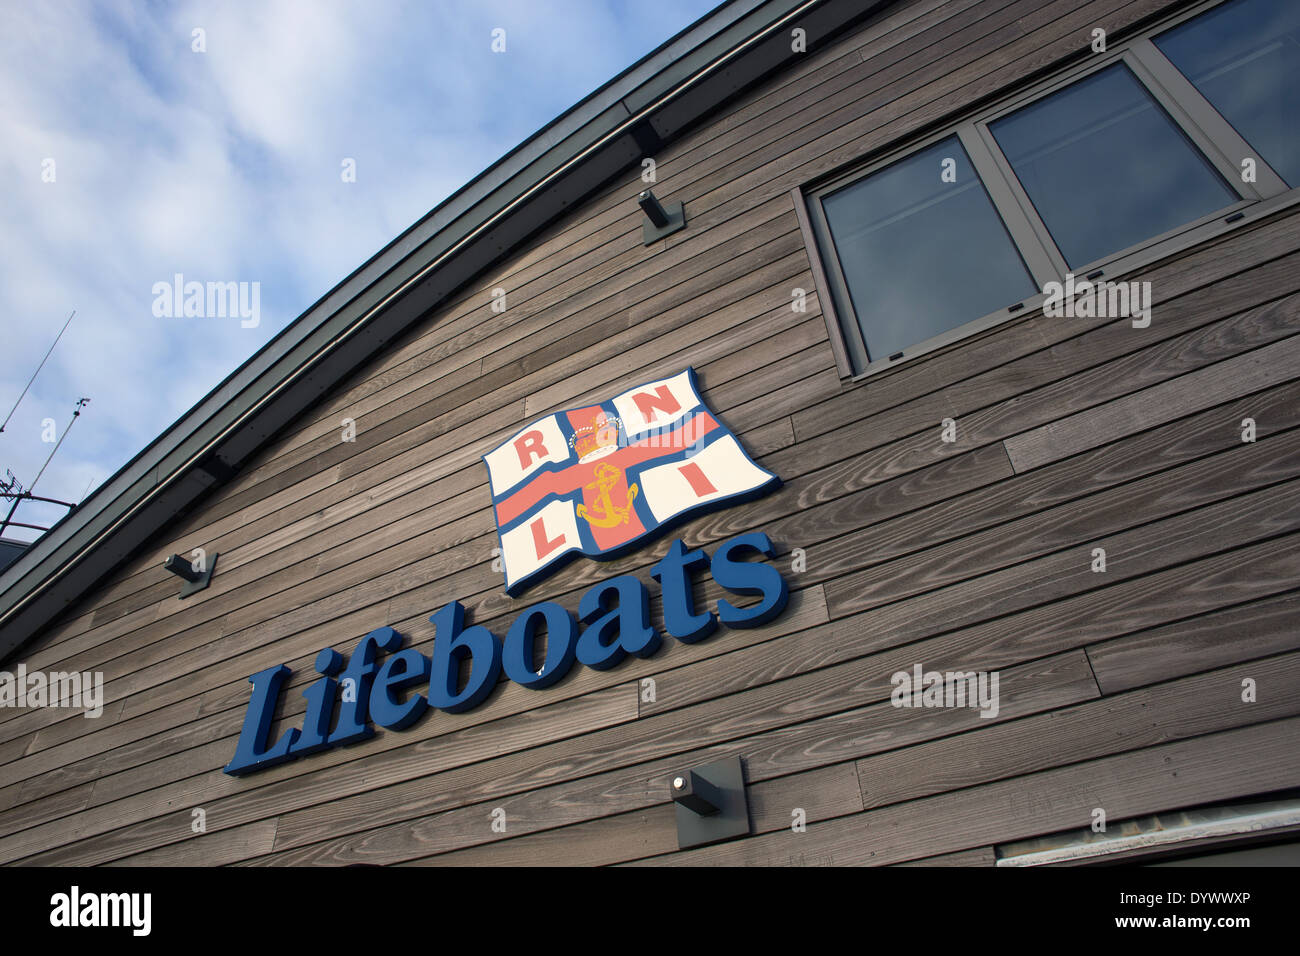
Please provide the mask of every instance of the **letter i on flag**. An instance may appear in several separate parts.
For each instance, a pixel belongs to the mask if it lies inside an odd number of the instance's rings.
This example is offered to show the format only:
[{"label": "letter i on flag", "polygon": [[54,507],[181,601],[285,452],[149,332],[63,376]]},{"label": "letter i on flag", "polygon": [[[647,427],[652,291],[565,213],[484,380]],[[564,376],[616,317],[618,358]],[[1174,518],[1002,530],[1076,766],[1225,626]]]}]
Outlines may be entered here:
[{"label": "letter i on flag", "polygon": [[780,478],[753,463],[733,433],[713,416],[700,397],[693,367],[680,374],[625,391],[606,402],[556,413],[533,423],[483,456],[488,471],[508,594],[514,595],[576,553],[601,560],[620,554],[687,515],[763,494],[780,485]]}]

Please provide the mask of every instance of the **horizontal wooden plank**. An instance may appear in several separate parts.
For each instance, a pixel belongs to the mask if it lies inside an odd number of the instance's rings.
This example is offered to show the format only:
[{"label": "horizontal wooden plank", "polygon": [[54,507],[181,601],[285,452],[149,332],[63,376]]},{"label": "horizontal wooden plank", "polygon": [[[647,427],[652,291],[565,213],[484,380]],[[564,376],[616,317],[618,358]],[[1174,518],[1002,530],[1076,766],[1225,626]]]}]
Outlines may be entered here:
[{"label": "horizontal wooden plank", "polygon": [[41,799],[29,794],[21,782],[7,786],[1,792],[4,796],[3,819],[5,832],[36,826],[83,810],[88,804],[93,792],[94,781],[90,781]]},{"label": "horizontal wooden plank", "polygon": [[[461,850],[401,863],[406,866],[582,866],[605,865],[655,854],[676,852],[678,847],[675,808],[670,802],[556,829],[543,830],[516,837],[507,838]],[[862,809],[857,780],[852,764],[842,764],[756,783],[746,788],[750,809],[750,833],[768,832],[792,824],[791,809],[798,806],[805,820],[827,819]],[[272,855],[258,861],[261,865],[282,863],[280,856]]]},{"label": "horizontal wooden plank", "polygon": [[1117,436],[1144,429],[1295,378],[1300,364],[1300,336],[1293,336],[1209,367],[1195,371],[1107,404],[1046,425],[1006,440],[1007,452],[1018,472],[1030,469],[1112,440]]},{"label": "horizontal wooden plank", "polygon": [[176,814],[173,823],[178,826],[190,826],[192,835],[182,841],[128,857],[113,861],[111,865],[133,867],[222,866],[269,852],[274,844],[276,821],[272,819],[209,833],[192,833],[195,822],[192,812]]},{"label": "horizontal wooden plank", "polygon": [[1137,816],[1168,811],[1300,785],[1300,718],[1292,718],[1154,747],[883,808],[817,824],[799,834],[779,832],[736,843],[694,850],[648,861],[687,865],[787,865],[797,860],[806,864],[879,865],[1005,842],[1016,839],[1090,825],[1092,808],[1104,808],[1109,825]]},{"label": "horizontal wooden plank", "polygon": [[1163,680],[1225,665],[1233,662],[1275,654],[1300,647],[1300,592],[1293,591],[1134,634],[1089,647],[1088,653],[1102,693],[1111,694]]},{"label": "horizontal wooden plank", "polygon": [[[862,759],[857,764],[865,808],[883,806],[1085,760],[1221,730],[1300,715],[1300,698],[1290,692],[1300,684],[1300,654],[1292,654],[1249,662],[1006,723]],[[1260,689],[1257,703],[1242,702],[1242,678],[1254,677]]]},{"label": "horizontal wooden plank", "polygon": [[[1182,560],[1300,529],[1300,482],[1294,480],[1169,517],[1120,533],[1108,535],[943,588],[944,601],[932,600],[923,608],[907,606],[905,602],[879,603],[875,593],[885,594],[889,581],[889,564],[835,580],[827,588],[828,606],[832,619],[875,607],[883,621],[893,621],[903,609],[909,615],[905,625],[910,632],[935,633],[992,614],[995,607],[1002,613],[1049,602],[1096,587],[1102,580],[1120,580],[1157,570]],[[1103,546],[1108,557],[1105,572],[1092,571],[1094,546]]]},{"label": "horizontal wooden plank", "polygon": [[889,866],[912,867],[943,867],[996,866],[997,856],[993,847],[982,847],[975,849],[934,856],[892,864]]}]

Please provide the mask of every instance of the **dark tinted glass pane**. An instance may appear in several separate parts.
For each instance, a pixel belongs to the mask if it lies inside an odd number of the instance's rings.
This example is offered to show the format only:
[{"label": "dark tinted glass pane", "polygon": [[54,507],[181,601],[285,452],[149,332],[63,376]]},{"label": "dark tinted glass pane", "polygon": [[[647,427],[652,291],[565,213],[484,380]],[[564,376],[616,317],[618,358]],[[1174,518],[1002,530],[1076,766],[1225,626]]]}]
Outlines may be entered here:
[{"label": "dark tinted glass pane", "polygon": [[[1037,290],[958,139],[951,137],[824,198],[823,205],[852,300],[871,358],[882,358],[1032,295]],[[943,159],[954,160],[955,182],[942,182]]]},{"label": "dark tinted glass pane", "polygon": [[1300,3],[1295,0],[1235,0],[1191,20],[1155,38],[1155,44],[1233,126],[1291,186],[1300,185]]},{"label": "dark tinted glass pane", "polygon": [[1070,267],[1081,266],[1218,210],[1238,198],[1126,68],[1115,64],[989,125],[993,134]]}]

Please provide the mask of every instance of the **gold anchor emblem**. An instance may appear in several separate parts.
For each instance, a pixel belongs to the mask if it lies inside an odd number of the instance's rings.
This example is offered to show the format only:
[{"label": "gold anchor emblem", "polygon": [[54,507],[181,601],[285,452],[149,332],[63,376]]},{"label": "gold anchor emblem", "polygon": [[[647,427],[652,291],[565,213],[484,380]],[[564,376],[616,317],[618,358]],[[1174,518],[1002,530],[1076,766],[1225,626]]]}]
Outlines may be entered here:
[{"label": "gold anchor emblem", "polygon": [[627,523],[632,513],[631,505],[638,493],[638,484],[629,485],[627,498],[624,507],[616,506],[612,501],[611,490],[621,480],[623,473],[621,469],[606,462],[596,466],[594,474],[596,480],[584,487],[595,492],[595,505],[599,506],[599,514],[594,517],[584,504],[579,504],[576,509],[577,515],[585,519],[592,525],[607,528]]}]

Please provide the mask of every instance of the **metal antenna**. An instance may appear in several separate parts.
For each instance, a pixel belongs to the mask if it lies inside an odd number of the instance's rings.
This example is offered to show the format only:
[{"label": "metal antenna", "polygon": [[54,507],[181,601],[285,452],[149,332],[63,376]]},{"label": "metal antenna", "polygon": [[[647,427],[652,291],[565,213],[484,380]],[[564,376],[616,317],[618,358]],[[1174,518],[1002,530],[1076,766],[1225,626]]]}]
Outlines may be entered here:
[{"label": "metal antenna", "polygon": [[23,390],[13,408],[0,427],[0,433],[3,433],[5,429],[19,405],[61,338],[76,313],[74,308],[67,320],[31,378]]},{"label": "metal antenna", "polygon": [[[81,413],[81,408],[90,403],[90,398],[83,397],[78,400],[74,408],[73,417],[69,424],[60,437],[35,478],[25,491],[15,496],[11,507],[3,522],[0,522],[0,534],[11,524],[17,524],[12,521],[14,513],[23,499],[52,501],[52,499],[37,498],[32,493],[36,485],[66,437],[72,426]],[[71,508],[76,508],[75,504],[63,502],[54,502],[64,504]]]},{"label": "metal antenna", "polygon": [[83,397],[78,400],[74,409],[72,420],[59,438],[43,466],[27,490],[31,493],[50,462],[59,449],[77,418],[81,413],[81,408],[90,402],[89,398]]}]

